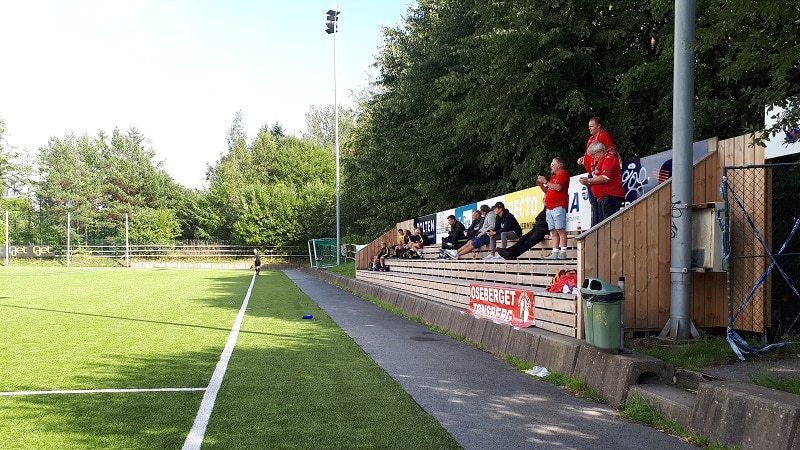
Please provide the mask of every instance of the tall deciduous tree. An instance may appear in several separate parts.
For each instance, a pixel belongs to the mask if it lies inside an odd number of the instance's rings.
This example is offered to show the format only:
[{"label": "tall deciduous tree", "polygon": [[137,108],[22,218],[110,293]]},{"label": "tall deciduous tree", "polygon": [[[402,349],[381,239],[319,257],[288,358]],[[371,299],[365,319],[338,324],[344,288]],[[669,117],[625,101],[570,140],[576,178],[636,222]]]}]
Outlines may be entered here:
[{"label": "tall deciduous tree", "polygon": [[701,62],[706,64],[718,75],[716,84],[725,96],[721,99],[734,116],[733,126],[738,126],[741,131],[758,131],[764,127],[763,118],[764,107],[777,106],[784,108],[786,112],[777,117],[777,123],[767,132],[779,131],[800,125],[800,7],[799,3],[776,0],[715,0],[704,2],[703,14],[699,16],[698,34],[698,51]]},{"label": "tall deciduous tree", "polygon": [[[307,131],[304,137],[308,138],[327,148],[333,148],[335,143],[335,124],[336,120],[334,106],[329,104],[323,107],[311,106],[309,110],[305,115]],[[354,111],[339,105],[338,111],[339,133],[340,147],[343,142],[348,140],[355,125],[356,115]]]},{"label": "tall deciduous tree", "polygon": [[109,239],[121,239],[124,235],[125,213],[129,216],[131,235],[153,240],[164,241],[171,240],[181,234],[175,211],[170,209],[171,195],[176,193],[172,179],[161,169],[161,165],[154,160],[155,152],[145,146],[146,139],[133,127],[126,134],[114,129],[111,139],[101,132],[94,138],[69,134],[63,138],[51,138],[47,146],[40,149],[38,155],[39,181],[35,190],[37,200],[42,211],[53,213],[72,212],[75,218],[84,221]]},{"label": "tall deciduous tree", "polygon": [[207,215],[211,220],[206,227],[212,234],[234,241],[255,245],[280,246],[301,243],[310,238],[331,236],[333,231],[334,162],[330,150],[311,140],[274,133],[274,129],[263,128],[249,145],[241,127],[242,118],[240,113],[230,128],[228,154],[224,155],[208,172],[208,208],[215,213]]}]

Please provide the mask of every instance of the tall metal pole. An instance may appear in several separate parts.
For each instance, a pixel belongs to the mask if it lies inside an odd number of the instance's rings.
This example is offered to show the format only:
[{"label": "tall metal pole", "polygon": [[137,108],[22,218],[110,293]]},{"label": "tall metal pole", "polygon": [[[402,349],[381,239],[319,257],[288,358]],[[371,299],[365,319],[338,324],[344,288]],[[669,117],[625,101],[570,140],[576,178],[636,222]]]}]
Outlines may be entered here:
[{"label": "tall metal pole", "polygon": [[334,44],[333,45],[333,66],[334,88],[334,99],[335,121],[334,136],[336,173],[335,177],[336,223],[336,253],[337,255],[336,262],[338,266],[341,262],[341,237],[340,214],[340,165],[339,142],[338,107],[336,61],[336,35],[338,31],[338,15],[341,13],[339,7],[333,7],[327,13],[327,28],[326,32],[333,35]]},{"label": "tall metal pole", "polygon": [[691,239],[692,163],[694,80],[694,53],[696,5],[695,0],[676,0],[675,7],[673,126],[672,196],[671,203],[671,248],[670,279],[671,283],[670,318],[662,330],[660,336],[674,341],[700,337],[691,320]]},{"label": "tall metal pole", "polygon": [[[334,128],[335,144],[336,172],[335,186],[336,206],[336,211],[337,265],[340,265],[341,249],[341,235],[340,212],[340,158],[339,135],[339,126],[337,78],[336,63],[336,32],[333,33],[334,47],[334,56],[333,60],[334,66],[334,97],[335,119],[335,130]],[[337,32],[338,30],[338,22],[337,24]]]},{"label": "tall metal pole", "polygon": [[129,216],[127,212],[125,215],[125,268],[130,267],[130,254],[129,233]]},{"label": "tall metal pole", "polygon": [[67,256],[66,254],[67,260],[67,267],[71,267],[71,212],[68,212],[67,217]]},{"label": "tall metal pole", "polygon": [[9,253],[10,249],[9,242],[9,212],[7,209],[5,212],[5,266],[8,267],[9,265]]}]

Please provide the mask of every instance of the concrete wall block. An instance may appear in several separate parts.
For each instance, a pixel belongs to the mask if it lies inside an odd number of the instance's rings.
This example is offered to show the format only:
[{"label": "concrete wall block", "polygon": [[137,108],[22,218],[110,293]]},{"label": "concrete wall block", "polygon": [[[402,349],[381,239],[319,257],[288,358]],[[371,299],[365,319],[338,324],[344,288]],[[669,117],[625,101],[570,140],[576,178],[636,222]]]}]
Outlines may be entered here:
[{"label": "concrete wall block", "polygon": [[444,305],[438,305],[443,307],[433,323],[438,326],[448,331],[452,332],[454,325],[460,321],[463,314],[457,309],[448,307]]},{"label": "concrete wall block", "polygon": [[381,286],[377,285],[368,285],[364,286],[360,286],[356,289],[352,289],[362,295],[374,298],[381,298],[384,294],[384,290]]},{"label": "concrete wall block", "polygon": [[425,309],[420,317],[426,322],[440,326],[439,324],[442,320],[442,318],[446,313],[447,306],[443,305],[433,302],[426,302],[427,304]]},{"label": "concrete wall block", "polygon": [[397,306],[400,296],[400,292],[395,290],[384,288],[382,293],[380,297],[376,297],[381,300],[393,306]]},{"label": "concrete wall block", "polygon": [[480,344],[483,337],[484,331],[488,323],[492,323],[487,320],[482,319],[469,315],[472,321],[465,330],[464,334],[467,339],[473,342]]},{"label": "concrete wall block", "polygon": [[404,312],[409,313],[413,309],[416,298],[412,294],[401,294],[398,300],[398,304],[396,306]]},{"label": "concrete wall block", "polygon": [[510,333],[513,329],[510,325],[502,323],[495,323],[488,320],[480,343],[487,351],[496,354],[506,354],[508,349],[508,344]]},{"label": "concrete wall block", "polygon": [[425,310],[430,303],[432,303],[431,301],[416,297],[414,303],[410,312],[413,316],[422,318],[424,316]]},{"label": "concrete wall block", "polygon": [[514,357],[523,359],[530,362],[534,362],[541,334],[535,333],[528,329],[522,330],[512,330],[509,337],[509,343],[507,351],[508,354]]},{"label": "concrete wall block", "polygon": [[466,336],[467,330],[473,326],[477,319],[473,316],[469,314],[459,311],[458,314],[454,314],[451,319],[451,324],[448,330],[454,334],[462,336]]},{"label": "concrete wall block", "polygon": [[723,443],[740,446],[744,449],[800,449],[800,396],[745,383],[729,382],[711,382],[699,384],[696,407],[692,415],[691,431]]},{"label": "concrete wall block", "polygon": [[537,365],[542,366],[551,371],[556,371],[564,375],[572,375],[574,370],[580,344],[578,340],[550,333],[545,334],[541,334],[533,362]]},{"label": "concrete wall block", "polygon": [[614,406],[618,406],[622,404],[627,396],[629,387],[641,383],[660,383],[667,365],[661,360],[637,353],[629,353],[619,354],[615,352],[607,352],[586,344],[581,344],[573,375],[586,381],[588,386],[602,393],[608,403]]}]

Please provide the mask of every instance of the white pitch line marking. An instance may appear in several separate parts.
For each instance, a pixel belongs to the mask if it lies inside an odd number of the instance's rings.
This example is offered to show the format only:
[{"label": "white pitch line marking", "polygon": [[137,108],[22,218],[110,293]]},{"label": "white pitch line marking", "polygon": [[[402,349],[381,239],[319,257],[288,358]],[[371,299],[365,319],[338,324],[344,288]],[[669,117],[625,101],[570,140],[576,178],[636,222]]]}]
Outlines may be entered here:
[{"label": "white pitch line marking", "polygon": [[182,448],[184,450],[200,450],[211,413],[231,356],[237,340],[240,329],[251,294],[255,279],[257,275],[254,273],[242,305],[235,320],[227,341],[205,393],[192,427],[186,439]]},{"label": "white pitch line marking", "polygon": [[14,396],[53,395],[78,394],[91,394],[114,393],[136,393],[159,392],[174,392],[203,391],[207,388],[114,388],[112,389],[98,389],[76,390],[52,390],[30,391],[20,391],[0,392],[0,396],[5,396],[9,397]]}]

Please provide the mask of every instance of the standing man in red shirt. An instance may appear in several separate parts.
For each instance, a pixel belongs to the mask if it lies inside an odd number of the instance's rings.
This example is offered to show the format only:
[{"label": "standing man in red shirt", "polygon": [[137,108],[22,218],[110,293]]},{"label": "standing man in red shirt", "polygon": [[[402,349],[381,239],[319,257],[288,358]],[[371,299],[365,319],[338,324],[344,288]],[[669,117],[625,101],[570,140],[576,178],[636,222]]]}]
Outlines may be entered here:
[{"label": "standing man in red shirt", "polygon": [[622,185],[621,170],[618,156],[607,151],[604,144],[595,141],[588,149],[589,153],[595,161],[594,168],[590,176],[580,178],[578,182],[588,187],[597,200],[598,223],[604,220],[619,211],[624,201],[625,191]]},{"label": "standing man in red shirt", "polygon": [[545,194],[546,219],[550,233],[553,238],[553,245],[552,254],[544,259],[566,259],[567,244],[566,223],[566,214],[568,206],[568,193],[570,178],[569,174],[564,168],[564,162],[563,158],[557,157],[552,160],[550,167],[551,171],[551,176],[549,180],[540,175],[537,179],[537,183]]},{"label": "standing man in red shirt", "polygon": [[[602,119],[596,116],[590,119],[588,126],[590,135],[586,144],[584,156],[580,157],[577,162],[579,165],[583,165],[587,173],[591,176],[596,159],[590,154],[588,150],[591,145],[596,142],[603,143],[608,153],[615,155],[617,154],[617,149],[610,134],[603,128]],[[597,200],[592,193],[591,189],[587,189],[587,193],[591,208],[591,227],[600,222],[598,212]]]}]

